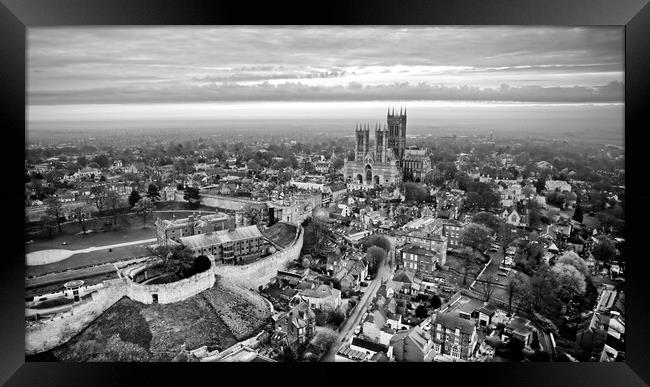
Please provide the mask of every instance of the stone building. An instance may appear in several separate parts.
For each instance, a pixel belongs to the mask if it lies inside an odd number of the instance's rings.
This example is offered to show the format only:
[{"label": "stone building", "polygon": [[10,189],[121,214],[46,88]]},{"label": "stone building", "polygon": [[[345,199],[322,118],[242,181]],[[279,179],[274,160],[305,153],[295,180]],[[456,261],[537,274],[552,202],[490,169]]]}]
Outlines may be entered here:
[{"label": "stone building", "polygon": [[189,236],[180,238],[180,243],[190,249],[195,257],[200,255],[213,256],[222,263],[227,264],[232,264],[245,263],[258,258],[267,252],[269,245],[266,239],[259,229],[256,225],[234,228]]},{"label": "stone building", "polygon": [[167,220],[158,218],[156,221],[156,229],[157,243],[160,245],[167,245],[170,241],[174,241],[171,243],[180,243],[180,238],[193,235],[204,234],[210,232],[227,229],[234,220],[225,213],[218,213],[199,216],[192,215],[186,218]]},{"label": "stone building", "polygon": [[370,143],[370,128],[368,124],[357,125],[355,132],[355,161],[345,160],[343,171],[349,189],[361,189],[365,190],[379,186],[387,186],[398,183],[404,180],[422,181],[427,172],[431,170],[431,162],[427,151],[412,147],[406,150],[406,110],[401,110],[397,114],[389,109],[387,116],[387,122],[383,128],[379,125],[375,125],[375,141],[372,147]]}]

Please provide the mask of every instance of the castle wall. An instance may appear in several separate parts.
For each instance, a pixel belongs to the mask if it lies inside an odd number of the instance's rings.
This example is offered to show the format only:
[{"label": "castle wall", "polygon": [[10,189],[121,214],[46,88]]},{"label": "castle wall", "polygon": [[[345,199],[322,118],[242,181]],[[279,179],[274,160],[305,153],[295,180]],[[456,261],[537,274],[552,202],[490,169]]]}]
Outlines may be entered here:
[{"label": "castle wall", "polygon": [[285,267],[289,262],[298,258],[302,249],[304,233],[301,227],[297,236],[293,243],[285,249],[277,252],[256,262],[245,265],[219,265],[214,268],[214,273],[218,275],[225,281],[248,288],[257,289],[259,286],[267,284],[271,279],[277,275],[277,271]]},{"label": "castle wall", "polygon": [[73,310],[56,315],[49,319],[27,322],[25,334],[25,351],[28,355],[49,350],[66,342],[90,324],[106,310],[120,299],[126,295],[126,282],[122,279],[103,281],[105,286],[92,294],[91,299],[75,304]]},{"label": "castle wall", "polygon": [[211,269],[182,280],[170,283],[162,284],[145,285],[134,282],[128,278],[125,278],[126,284],[126,294],[130,299],[147,304],[152,304],[154,294],[158,297],[158,303],[163,304],[178,302],[186,299],[212,287],[215,282],[215,277]]},{"label": "castle wall", "polygon": [[164,304],[182,301],[212,287],[216,281],[215,274],[220,275],[223,281],[246,288],[256,288],[269,282],[277,273],[278,269],[284,268],[290,261],[298,258],[303,244],[304,230],[300,228],[293,243],[287,248],[253,263],[240,266],[223,265],[218,266],[212,265],[211,269],[183,280],[167,284],[147,285],[138,284],[127,278],[122,278],[103,282],[104,286],[92,294],[90,299],[76,304],[72,310],[55,315],[52,318],[26,322],[25,343],[25,351],[27,355],[33,354],[49,350],[66,342],[85,328],[107,309],[123,297],[127,296],[133,300],[148,304],[153,303],[153,294],[158,295],[158,303]]},{"label": "castle wall", "polygon": [[247,205],[251,205],[257,207],[266,208],[266,203],[252,200],[248,199],[206,194],[200,194],[200,204],[203,205],[229,211],[235,211],[240,210],[243,206]]}]

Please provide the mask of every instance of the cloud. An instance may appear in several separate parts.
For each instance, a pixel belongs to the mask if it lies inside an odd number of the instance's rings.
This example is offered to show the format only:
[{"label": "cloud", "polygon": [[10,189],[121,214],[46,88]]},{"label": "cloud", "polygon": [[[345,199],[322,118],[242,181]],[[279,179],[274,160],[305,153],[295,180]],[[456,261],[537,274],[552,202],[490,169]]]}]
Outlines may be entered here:
[{"label": "cloud", "polygon": [[[398,98],[409,99],[480,99],[536,101],[599,101],[622,101],[623,61],[623,29],[618,27],[413,27],[406,29],[387,27],[198,27],[135,28],[30,28],[28,32],[28,102],[34,104],[80,103],[174,102],[217,100],[324,100],[345,99],[349,100]],[[507,90],[500,89],[501,83],[510,86]]]},{"label": "cloud", "polygon": [[153,96],[148,89],[132,90],[126,92],[120,88],[108,88],[54,93],[48,92],[40,92],[30,95],[30,104],[47,104],[56,98],[56,104],[74,104],[84,100],[90,100],[96,103],[138,103],[143,101],[154,102],[176,102],[182,100],[186,102],[219,101],[335,101],[348,100],[352,101],[375,100],[448,100],[473,101],[504,101],[576,103],[583,102],[621,102],[624,98],[624,87],[622,82],[612,82],[608,84],[594,87],[574,86],[568,87],[514,86],[504,84],[494,88],[481,88],[468,85],[456,86],[434,85],[423,83],[412,85],[405,83],[397,83],[389,85],[364,86],[360,83],[351,82],[348,86],[318,87],[296,82],[289,82],[273,85],[267,82],[256,85],[247,86],[235,83],[212,84],[203,86],[193,86],[161,88]]}]

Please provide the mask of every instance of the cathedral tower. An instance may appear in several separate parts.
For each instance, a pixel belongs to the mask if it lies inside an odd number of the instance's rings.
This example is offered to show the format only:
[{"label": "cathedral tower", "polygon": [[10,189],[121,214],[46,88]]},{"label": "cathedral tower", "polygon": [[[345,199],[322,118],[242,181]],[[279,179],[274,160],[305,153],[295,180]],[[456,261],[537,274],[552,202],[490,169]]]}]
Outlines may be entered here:
[{"label": "cathedral tower", "polygon": [[357,124],[355,131],[356,137],[355,160],[361,161],[370,150],[369,135],[369,127],[367,124],[363,124],[360,126]]},{"label": "cathedral tower", "polygon": [[382,130],[381,125],[375,125],[375,148],[376,160],[383,163],[387,161],[388,139],[388,131],[385,125]]},{"label": "cathedral tower", "polygon": [[387,116],[388,136],[388,145],[393,151],[396,158],[400,161],[400,166],[404,155],[406,140],[406,108],[402,111],[401,107],[398,114],[395,114],[395,110],[389,108]]}]

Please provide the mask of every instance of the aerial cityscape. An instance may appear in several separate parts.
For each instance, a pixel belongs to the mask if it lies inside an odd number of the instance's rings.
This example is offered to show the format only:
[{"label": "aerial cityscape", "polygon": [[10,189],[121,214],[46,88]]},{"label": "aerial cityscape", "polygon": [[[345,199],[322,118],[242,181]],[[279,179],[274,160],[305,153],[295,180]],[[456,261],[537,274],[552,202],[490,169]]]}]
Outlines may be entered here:
[{"label": "aerial cityscape", "polygon": [[625,178],[623,28],[607,27],[197,27],[32,28],[28,29],[25,185],[25,352],[27,361],[88,362],[625,362]]}]

